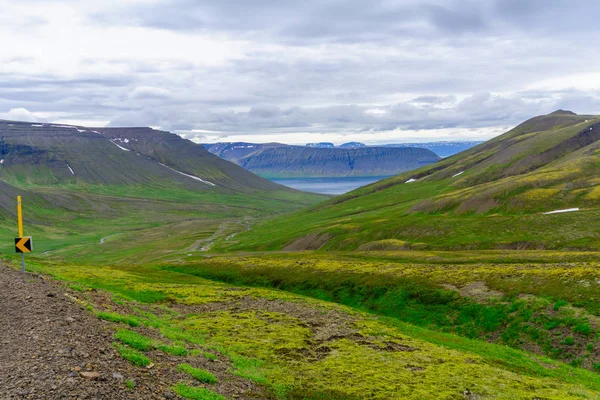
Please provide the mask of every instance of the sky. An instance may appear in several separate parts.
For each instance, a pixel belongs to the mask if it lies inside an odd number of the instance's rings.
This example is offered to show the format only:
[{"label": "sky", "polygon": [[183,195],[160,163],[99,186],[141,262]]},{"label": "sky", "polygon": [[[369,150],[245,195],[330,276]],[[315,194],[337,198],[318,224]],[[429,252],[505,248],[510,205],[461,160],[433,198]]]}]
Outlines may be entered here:
[{"label": "sky", "polygon": [[451,140],[484,140],[502,133],[528,118],[565,108],[580,114],[600,114],[600,52],[596,51],[600,28],[597,22],[600,6],[598,0],[428,0],[300,0],[92,0],[0,0],[0,119],[66,123],[88,126],[149,126],[174,132],[195,141],[208,143],[235,141],[292,143],[361,141],[369,144]]}]

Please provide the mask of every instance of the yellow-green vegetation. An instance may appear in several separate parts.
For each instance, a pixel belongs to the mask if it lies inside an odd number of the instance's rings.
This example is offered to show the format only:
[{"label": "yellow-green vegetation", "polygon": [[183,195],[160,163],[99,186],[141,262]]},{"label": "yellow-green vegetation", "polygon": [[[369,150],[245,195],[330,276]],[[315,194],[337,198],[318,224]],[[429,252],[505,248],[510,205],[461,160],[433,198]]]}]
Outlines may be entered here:
[{"label": "yellow-green vegetation", "polygon": [[174,388],[175,393],[184,398],[194,400],[225,400],[225,397],[207,389],[199,387],[192,387],[188,386],[183,383],[178,383]]},{"label": "yellow-green vegetation", "polygon": [[[110,291],[119,295],[124,305],[117,305],[121,315],[130,314],[139,320],[145,337],[163,337],[189,349],[189,365],[206,362],[205,353],[212,354],[230,365],[230,373],[259,384],[281,399],[312,398],[362,398],[387,399],[461,398],[466,393],[481,399],[530,399],[534,397],[552,399],[596,399],[600,390],[600,376],[592,371],[567,365],[542,356],[455,335],[404,322],[394,316],[379,316],[337,304],[269,288],[233,286],[195,276],[197,265],[190,265],[190,271],[176,271],[172,268],[141,266],[93,266],[57,264],[32,264],[34,269],[83,286]],[[333,278],[325,271],[347,269],[357,274],[362,270],[372,277],[377,269],[401,276],[401,265],[386,265],[380,261],[357,260],[353,254],[339,256],[338,264],[317,254],[313,261],[309,255],[283,255],[268,257],[215,258],[206,260],[208,266],[219,271],[224,264],[254,270],[256,263],[300,270],[326,281]],[[456,283],[467,280],[466,265],[443,269],[443,260],[439,265],[406,267],[416,275],[420,269],[434,276],[445,274],[456,278]],[[117,349],[125,357],[140,366],[151,361],[140,352],[124,344],[116,344]],[[173,386],[180,396],[193,398],[207,392],[188,384]],[[144,339],[121,330],[120,337],[132,344],[146,343]],[[115,312],[108,304],[94,304],[103,312]],[[435,313],[439,297],[432,297],[430,305]],[[347,287],[340,286],[340,294],[352,296]],[[566,304],[558,304],[559,311],[571,307]],[[292,259],[301,266],[289,266]],[[315,264],[324,271],[316,271]]]},{"label": "yellow-green vegetation", "polygon": [[179,370],[191,376],[200,382],[208,384],[214,384],[218,382],[218,380],[216,376],[208,371],[202,369],[196,368],[188,364],[180,364],[178,367]]},{"label": "yellow-green vegetation", "polygon": [[[492,140],[432,165],[384,180],[291,214],[262,221],[250,231],[241,233],[232,241],[220,240],[215,248],[220,251],[315,250],[484,249],[600,249],[600,207],[598,192],[600,165],[600,117],[581,116],[559,113],[535,118]],[[545,215],[546,211],[579,208],[579,212]]]},{"label": "yellow-green vegetation", "polygon": [[[469,261],[469,253],[402,253],[392,253],[338,254],[285,254],[255,257],[215,257],[191,264],[165,267],[169,270],[238,285],[275,288],[342,304],[417,325],[472,338],[477,338],[532,351],[593,370],[600,358],[594,347],[598,342],[600,315],[600,269],[597,264],[586,261],[567,265],[556,263],[540,263],[540,258],[559,260],[568,254],[516,253],[522,259],[504,259],[502,264],[478,263],[486,255],[479,252]],[[596,256],[588,253],[572,254],[571,259],[587,260]],[[500,258],[501,253],[487,253],[487,259]],[[411,263],[397,263],[404,258],[412,258]],[[450,264],[446,255],[458,263]],[[299,332],[294,332],[294,337],[303,337]]]}]

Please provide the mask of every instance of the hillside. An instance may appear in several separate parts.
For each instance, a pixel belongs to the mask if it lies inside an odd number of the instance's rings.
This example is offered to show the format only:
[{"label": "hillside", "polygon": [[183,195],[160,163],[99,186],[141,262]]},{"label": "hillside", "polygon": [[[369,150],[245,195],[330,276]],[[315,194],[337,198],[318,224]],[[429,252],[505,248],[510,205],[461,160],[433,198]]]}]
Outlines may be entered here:
[{"label": "hillside", "polygon": [[[34,124],[0,120],[0,179],[4,181],[36,185],[68,183],[114,185],[146,184],[171,186],[176,185],[196,190],[209,190],[213,187],[246,191],[259,190],[282,191],[282,187],[260,178],[211,154],[203,147],[174,134],[147,128],[90,128],[50,124]],[[182,173],[194,176],[190,178]]]},{"label": "hillside", "polygon": [[[0,225],[3,231],[1,249],[8,249],[15,225],[16,195],[22,195],[25,207],[26,231],[34,234],[38,251],[56,251],[66,245],[84,247],[86,252],[104,252],[98,244],[103,237],[135,231],[136,245],[150,246],[157,243],[165,245],[169,241],[183,249],[193,244],[214,227],[226,223],[223,233],[240,226],[246,227],[252,219],[296,209],[324,198],[319,196],[299,192],[273,183],[209,153],[204,147],[170,133],[146,128],[90,128],[63,125],[0,121]],[[130,238],[127,243],[133,250],[135,246]],[[159,230],[166,234],[166,238],[158,237]],[[91,241],[94,246],[84,246]]]},{"label": "hillside", "polygon": [[387,176],[414,169],[436,162],[440,158],[431,151],[417,148],[388,148],[374,147],[352,148],[335,148],[291,146],[276,144],[261,145],[244,143],[234,143],[225,146],[221,144],[214,145],[207,147],[210,151],[243,167],[261,176],[271,178],[326,177],[353,176]]},{"label": "hillside", "polygon": [[[443,248],[447,249],[464,248],[600,248],[600,228],[593,221],[600,219],[598,179],[600,155],[600,118],[593,116],[579,116],[569,112],[559,111],[546,116],[534,117],[501,136],[433,165],[378,182],[312,208],[269,222],[237,238],[240,243],[226,247],[230,249],[326,249]],[[546,214],[557,210],[579,208],[578,212]]]}]

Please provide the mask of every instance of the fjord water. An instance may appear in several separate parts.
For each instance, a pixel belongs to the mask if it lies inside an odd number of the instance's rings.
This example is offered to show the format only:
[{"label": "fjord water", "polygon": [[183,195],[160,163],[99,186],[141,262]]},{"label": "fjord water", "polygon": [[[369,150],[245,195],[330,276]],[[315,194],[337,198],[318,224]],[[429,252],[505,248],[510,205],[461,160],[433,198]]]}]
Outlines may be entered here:
[{"label": "fjord water", "polygon": [[301,178],[279,179],[272,179],[272,181],[288,187],[303,191],[321,194],[340,195],[351,191],[362,186],[364,186],[388,177],[389,176],[374,176],[370,177],[341,177],[319,178]]}]

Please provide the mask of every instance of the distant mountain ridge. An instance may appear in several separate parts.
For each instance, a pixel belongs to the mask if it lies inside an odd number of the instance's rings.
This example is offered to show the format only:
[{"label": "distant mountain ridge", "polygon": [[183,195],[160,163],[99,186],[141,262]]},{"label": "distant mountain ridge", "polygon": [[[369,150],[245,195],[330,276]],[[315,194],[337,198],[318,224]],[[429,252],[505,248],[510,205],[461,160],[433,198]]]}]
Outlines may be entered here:
[{"label": "distant mountain ridge", "polygon": [[325,177],[360,176],[389,176],[431,164],[439,160],[438,156],[429,150],[409,147],[399,148],[369,147],[349,148],[294,146],[276,143],[258,144],[238,142],[239,143],[221,143],[204,146],[211,152],[263,177],[274,178]]}]

